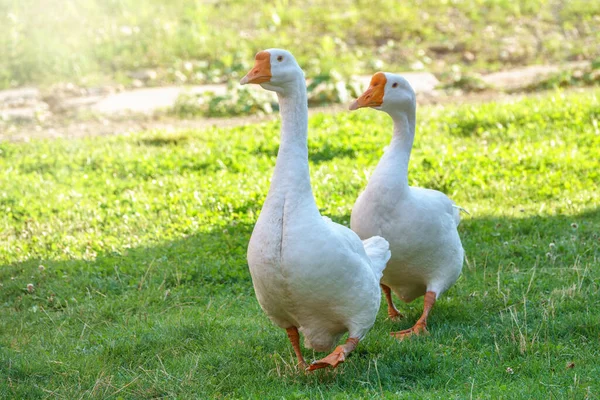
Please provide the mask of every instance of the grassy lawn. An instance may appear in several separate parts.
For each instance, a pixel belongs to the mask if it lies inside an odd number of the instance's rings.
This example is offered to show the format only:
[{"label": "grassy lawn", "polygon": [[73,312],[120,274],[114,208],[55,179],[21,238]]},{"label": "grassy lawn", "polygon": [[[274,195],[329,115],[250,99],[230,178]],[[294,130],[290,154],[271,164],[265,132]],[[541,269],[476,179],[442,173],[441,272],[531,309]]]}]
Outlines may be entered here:
[{"label": "grassy lawn", "polygon": [[61,81],[88,86],[116,82],[131,83],[129,72],[144,68],[157,69],[157,84],[171,82],[201,83],[225,80],[247,70],[257,49],[276,47],[291,48],[308,75],[366,73],[381,69],[398,71],[413,68],[423,68],[439,73],[456,73],[457,69],[484,71],[519,65],[582,59],[591,60],[600,56],[597,44],[600,39],[600,2],[584,0],[435,0],[379,1],[376,5],[366,0],[309,0],[276,2],[159,0],[79,0],[66,3],[62,0],[0,0],[0,88],[32,84],[48,85]]},{"label": "grassy lawn", "polygon": [[[398,343],[387,332],[410,327],[420,314],[423,300],[399,307],[408,318],[399,323],[389,322],[383,302],[375,326],[348,361],[336,370],[305,375],[294,370],[295,358],[284,331],[272,325],[256,303],[245,258],[247,243],[267,190],[278,147],[279,126],[277,122],[235,128],[171,133],[152,131],[126,136],[0,144],[0,398],[342,398],[507,398],[600,399],[600,140],[600,91],[526,99],[514,103],[435,107],[421,110],[409,177],[411,184],[443,190],[471,213],[459,226],[467,256],[462,277],[437,303],[430,317],[430,336]],[[351,207],[391,137],[391,121],[381,113],[368,111],[311,117],[309,143],[314,194],[323,213],[348,224]],[[304,352],[309,361],[323,355]]]}]

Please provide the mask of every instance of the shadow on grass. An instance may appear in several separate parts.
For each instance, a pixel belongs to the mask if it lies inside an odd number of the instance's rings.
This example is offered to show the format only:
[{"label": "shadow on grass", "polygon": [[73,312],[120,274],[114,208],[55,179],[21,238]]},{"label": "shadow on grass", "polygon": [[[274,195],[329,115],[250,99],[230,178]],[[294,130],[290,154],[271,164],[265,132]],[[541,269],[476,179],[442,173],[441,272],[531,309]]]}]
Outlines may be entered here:
[{"label": "shadow on grass", "polygon": [[[347,364],[334,373],[324,372],[305,377],[293,372],[294,357],[284,332],[270,323],[257,304],[246,262],[246,249],[253,225],[238,223],[151,246],[101,253],[93,260],[32,260],[0,267],[2,315],[2,354],[11,363],[0,366],[0,372],[16,385],[3,393],[13,396],[44,394],[43,388],[73,395],[78,381],[94,388],[103,373],[117,382],[108,394],[136,378],[126,394],[140,396],[167,396],[191,390],[195,394],[240,396],[257,392],[266,384],[273,384],[282,396],[322,384],[324,389],[355,390],[358,376],[369,389],[390,391],[439,388],[438,375],[449,377],[464,368],[464,358],[456,352],[472,350],[475,357],[477,347],[493,349],[498,341],[511,347],[516,332],[510,317],[527,304],[529,324],[544,324],[550,333],[549,344],[573,346],[572,331],[589,341],[598,333],[598,327],[582,310],[600,306],[598,299],[592,305],[586,294],[599,288],[600,280],[596,266],[599,257],[600,207],[577,215],[517,218],[503,217],[465,217],[459,227],[468,258],[459,281],[438,301],[430,317],[431,337],[400,343],[389,337],[388,332],[411,326],[420,314],[423,300],[398,305],[407,318],[398,324],[385,319],[384,302],[374,328]],[[548,322],[547,305],[554,292],[569,297],[571,301],[553,303],[553,313],[571,315]],[[517,344],[503,357],[522,357]],[[348,221],[349,215],[332,216],[335,221]],[[46,359],[59,359],[60,364],[47,363]],[[27,291],[28,282],[35,284],[32,292]],[[318,356],[305,350],[308,359]]]},{"label": "shadow on grass", "polygon": [[[356,150],[349,145],[345,146],[340,146],[327,142],[317,146],[313,145],[309,145],[309,152],[308,157],[311,165],[316,165],[333,160],[337,158],[355,158],[357,153]],[[274,158],[278,155],[279,145],[269,145],[260,146],[252,152],[255,154],[267,155]]]}]

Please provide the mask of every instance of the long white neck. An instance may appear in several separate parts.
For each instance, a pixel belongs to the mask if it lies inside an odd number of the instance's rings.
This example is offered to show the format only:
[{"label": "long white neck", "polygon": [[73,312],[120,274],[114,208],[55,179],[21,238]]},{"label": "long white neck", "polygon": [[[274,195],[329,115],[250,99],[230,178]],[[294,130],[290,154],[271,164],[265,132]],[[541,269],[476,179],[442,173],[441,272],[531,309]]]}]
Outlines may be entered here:
[{"label": "long white neck", "polygon": [[306,84],[304,79],[299,78],[291,83],[284,93],[278,93],[281,119],[281,139],[276,164],[271,182],[270,193],[283,193],[286,199],[309,200],[316,207],[310,182],[307,139],[308,123],[308,112]]},{"label": "long white neck", "polygon": [[388,148],[378,164],[368,185],[383,186],[393,191],[394,195],[400,196],[409,192],[408,177],[408,167],[415,134],[415,109],[390,114],[394,122],[393,135],[391,142]]}]

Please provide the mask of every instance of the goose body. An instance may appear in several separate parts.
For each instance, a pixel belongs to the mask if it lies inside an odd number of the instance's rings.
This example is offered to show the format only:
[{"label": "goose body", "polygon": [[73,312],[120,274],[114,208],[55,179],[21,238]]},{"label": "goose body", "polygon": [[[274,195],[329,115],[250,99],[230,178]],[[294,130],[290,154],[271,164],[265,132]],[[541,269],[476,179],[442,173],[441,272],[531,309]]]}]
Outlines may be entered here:
[{"label": "goose body", "polygon": [[304,334],[306,347],[321,351],[330,351],[345,332],[349,333],[347,343],[336,348],[332,354],[312,364],[309,369],[337,366],[365,335],[374,323],[380,303],[379,280],[390,256],[389,245],[383,238],[376,237],[363,241],[350,229],[321,216],[315,203],[310,183],[307,142],[308,116],[306,89],[304,74],[290,53],[279,49],[270,49],[257,54],[255,67],[242,79],[242,83],[259,83],[263,88],[276,91],[279,99],[282,122],[280,146],[270,188],[261,212],[253,231],[248,248],[247,259],[257,299],[268,317],[277,325],[286,330],[301,365],[305,365],[298,343],[298,330]]},{"label": "goose body", "polygon": [[397,74],[377,73],[373,77],[369,88],[350,108],[371,107],[388,113],[394,121],[394,129],[391,143],[375,169],[364,191],[355,202],[351,217],[351,228],[361,237],[380,235],[389,241],[392,255],[384,272],[381,282],[388,304],[389,317],[401,317],[393,304],[390,292],[394,292],[405,303],[425,295],[423,315],[411,329],[392,333],[395,337],[402,338],[426,331],[427,316],[436,299],[456,282],[461,273],[464,256],[464,252],[457,229],[460,221],[459,208],[444,194],[439,191],[409,186],[407,177],[409,160],[415,133],[416,105],[414,92],[406,80]]},{"label": "goose body", "polygon": [[[276,200],[272,197],[266,201],[263,210],[273,207],[273,212],[262,212],[254,229],[248,249],[248,261],[256,295],[260,305],[271,320],[281,328],[297,327],[305,338],[305,347],[321,352],[331,350],[343,333],[350,332],[350,337],[362,339],[374,323],[380,300],[379,278],[386,261],[375,270],[360,239],[353,232],[341,230],[342,226],[326,220],[308,208],[293,201],[287,202],[282,198]],[[385,243],[381,242],[381,252],[388,251]]]},{"label": "goose body", "polygon": [[[392,256],[384,273],[381,282],[392,289],[402,301],[410,302],[429,291],[434,291],[439,296],[452,286],[460,275],[464,253],[456,227],[460,220],[459,211],[448,198],[433,190],[414,188],[405,196],[396,196],[393,190],[372,183],[357,200],[352,213],[351,226],[360,236],[370,235],[374,232],[389,240],[392,251]],[[394,207],[388,206],[395,203]]]}]

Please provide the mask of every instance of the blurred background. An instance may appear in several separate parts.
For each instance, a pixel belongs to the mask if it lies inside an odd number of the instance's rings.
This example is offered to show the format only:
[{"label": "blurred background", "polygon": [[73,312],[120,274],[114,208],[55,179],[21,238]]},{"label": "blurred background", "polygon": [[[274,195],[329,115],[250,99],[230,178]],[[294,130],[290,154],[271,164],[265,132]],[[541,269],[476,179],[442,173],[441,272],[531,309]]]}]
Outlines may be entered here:
[{"label": "blurred background", "polygon": [[[127,105],[94,106],[107,96],[133,89],[185,85],[192,89],[144,93],[147,100],[153,95],[164,99],[149,110],[176,117],[219,117],[272,112],[274,103],[264,93],[238,88],[237,81],[252,66],[254,53],[264,48],[279,47],[292,50],[311,81],[309,86],[311,105],[345,102],[364,86],[365,82],[355,77],[383,70],[398,72],[425,71],[434,75],[436,89],[454,93],[480,92],[492,89],[502,91],[530,91],[555,87],[597,85],[600,80],[597,60],[600,55],[600,0],[410,0],[406,1],[312,0],[257,2],[234,0],[145,0],[0,0],[0,89],[36,88],[32,90],[0,94],[0,118],[6,130],[8,120],[41,122],[62,115],[92,116],[123,110]],[[490,73],[541,64],[546,68],[527,70],[527,77],[505,85],[502,80],[485,79]],[[139,98],[121,98],[122,103],[137,103]],[[147,112],[146,108],[133,105],[132,111]]]}]

